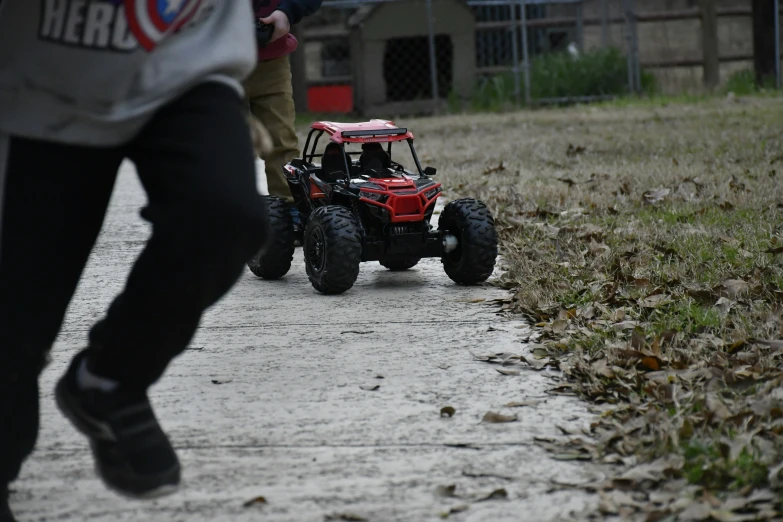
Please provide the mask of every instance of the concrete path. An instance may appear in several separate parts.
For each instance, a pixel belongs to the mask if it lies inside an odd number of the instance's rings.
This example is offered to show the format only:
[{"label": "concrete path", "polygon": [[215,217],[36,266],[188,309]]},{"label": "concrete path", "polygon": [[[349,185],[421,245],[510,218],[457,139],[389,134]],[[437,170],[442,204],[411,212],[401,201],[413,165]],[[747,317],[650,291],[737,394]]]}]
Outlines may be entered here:
[{"label": "concrete path", "polygon": [[[293,269],[285,279],[269,283],[246,272],[228,297],[208,312],[190,350],[176,360],[151,395],[159,416],[179,451],[184,467],[184,487],[174,496],[147,502],[127,500],[105,490],[94,474],[87,444],[55,409],[51,389],[72,355],[85,344],[87,332],[120,288],[150,229],[137,215],[146,200],[130,165],[124,165],[104,230],[68,314],[49,367],[42,377],[42,428],[37,449],[15,486],[12,505],[21,521],[328,521],[330,516],[357,515],[369,521],[430,521],[455,505],[470,504],[469,509],[448,518],[459,521],[563,520],[573,518],[597,500],[574,491],[547,492],[550,479],[577,481],[590,479],[585,466],[552,460],[534,444],[534,437],[556,435],[556,425],[581,425],[590,417],[575,399],[546,395],[553,383],[543,374],[528,371],[517,377],[502,376],[490,365],[474,361],[470,352],[521,351],[522,323],[500,320],[489,307],[467,301],[504,295],[494,287],[463,288],[450,282],[437,260],[426,260],[408,273],[391,273],[375,263],[364,264],[355,287],[342,296],[321,296],[308,284],[299,248]],[[480,423],[487,410],[511,413],[504,403],[536,398],[543,400],[538,406],[516,409],[521,421],[505,424]],[[509,499],[479,502],[435,495],[438,487],[455,483],[457,495],[482,495],[504,487]],[[456,408],[454,418],[440,418],[444,405]],[[243,503],[260,495],[267,503],[243,507]]]}]

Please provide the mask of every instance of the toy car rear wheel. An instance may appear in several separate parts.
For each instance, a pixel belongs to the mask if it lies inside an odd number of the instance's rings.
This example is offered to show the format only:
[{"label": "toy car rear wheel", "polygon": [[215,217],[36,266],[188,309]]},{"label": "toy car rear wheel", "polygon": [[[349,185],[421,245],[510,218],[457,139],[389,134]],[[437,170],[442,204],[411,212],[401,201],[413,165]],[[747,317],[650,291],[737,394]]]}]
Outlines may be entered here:
[{"label": "toy car rear wheel", "polygon": [[446,205],[439,218],[439,230],[457,237],[457,246],[451,252],[443,252],[442,261],[447,275],[458,284],[471,285],[486,281],[493,272],[498,251],[497,244],[497,237],[493,218],[488,208],[480,201],[470,198],[464,198],[453,201]]},{"label": "toy car rear wheel", "polygon": [[379,260],[379,263],[386,268],[393,271],[401,271],[409,269],[418,264],[421,258],[416,256],[402,256],[399,255],[395,256],[387,256]]},{"label": "toy car rear wheel", "polygon": [[340,294],[352,287],[358,276],[362,253],[362,243],[359,222],[350,210],[342,206],[331,205],[317,208],[309,218],[305,229],[303,250],[307,275],[314,288],[323,294]]},{"label": "toy car rear wheel", "polygon": [[264,248],[246,263],[253,275],[269,280],[274,280],[283,277],[290,269],[294,252],[294,227],[288,203],[283,199],[272,196],[263,196],[267,205],[269,221],[269,237]]}]

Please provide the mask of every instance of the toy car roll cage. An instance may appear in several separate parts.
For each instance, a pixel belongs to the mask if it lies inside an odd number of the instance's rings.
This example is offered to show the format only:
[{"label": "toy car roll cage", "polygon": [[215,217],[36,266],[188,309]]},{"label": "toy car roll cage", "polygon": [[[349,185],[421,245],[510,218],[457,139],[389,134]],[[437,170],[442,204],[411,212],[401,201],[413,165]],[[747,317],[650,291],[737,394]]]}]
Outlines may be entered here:
[{"label": "toy car roll cage", "polygon": [[425,178],[436,174],[436,169],[431,167],[423,168],[416,152],[413,142],[415,136],[406,128],[396,127],[390,122],[383,120],[373,120],[368,122],[386,128],[369,127],[361,129],[354,129],[355,125],[326,122],[317,122],[313,124],[305,142],[303,161],[312,164],[312,159],[324,156],[316,153],[319,140],[325,133],[329,135],[330,141],[339,145],[344,155],[344,164],[346,171],[350,176],[351,168],[349,161],[350,156],[356,156],[361,155],[361,151],[350,152],[345,150],[345,143],[363,144],[368,143],[387,143],[387,153],[391,161],[393,143],[407,141],[419,176]]}]

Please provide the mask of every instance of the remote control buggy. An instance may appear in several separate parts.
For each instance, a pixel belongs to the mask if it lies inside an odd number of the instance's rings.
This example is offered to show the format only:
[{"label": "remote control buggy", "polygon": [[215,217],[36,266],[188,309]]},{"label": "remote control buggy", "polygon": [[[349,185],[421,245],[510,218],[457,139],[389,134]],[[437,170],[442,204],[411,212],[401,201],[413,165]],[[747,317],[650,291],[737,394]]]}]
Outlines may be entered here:
[{"label": "remote control buggy", "polygon": [[[339,294],[351,288],[356,280],[362,262],[377,261],[389,270],[406,270],[416,265],[423,257],[441,258],[446,274],[457,284],[471,285],[486,281],[493,272],[497,255],[497,240],[494,220],[488,208],[480,201],[468,198],[451,201],[442,209],[436,230],[430,222],[442,191],[441,184],[432,179],[436,172],[433,167],[422,168],[414,147],[413,133],[386,120],[372,120],[364,123],[343,124],[328,122],[313,122],[305,144],[303,157],[282,166],[301,219],[301,226],[295,227],[289,203],[280,198],[265,196],[270,218],[270,236],[264,249],[248,262],[249,269],[260,278],[276,279],[285,275],[291,266],[296,238],[301,239],[307,275],[314,288],[325,294]],[[409,170],[392,155],[392,145],[408,145],[413,165]],[[328,141],[321,154],[316,153],[319,141],[325,134]]]}]

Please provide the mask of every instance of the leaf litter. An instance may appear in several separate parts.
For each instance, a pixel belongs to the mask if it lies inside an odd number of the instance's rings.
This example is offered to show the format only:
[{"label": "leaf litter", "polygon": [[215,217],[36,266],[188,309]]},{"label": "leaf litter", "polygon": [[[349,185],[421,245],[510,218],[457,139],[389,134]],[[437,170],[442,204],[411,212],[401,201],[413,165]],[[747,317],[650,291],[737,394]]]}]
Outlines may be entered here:
[{"label": "leaf litter", "polygon": [[[517,313],[529,318],[536,345],[529,353],[477,353],[474,360],[496,366],[499,373],[513,376],[522,369],[550,369],[555,382],[548,395],[577,395],[593,404],[596,418],[580,433],[563,433],[537,442],[556,459],[603,463],[613,470],[606,479],[578,486],[600,494],[603,516],[645,520],[761,520],[780,518],[783,484],[783,273],[781,216],[783,197],[769,168],[769,154],[755,145],[764,132],[748,128],[749,117],[772,129],[780,120],[780,108],[760,100],[740,109],[715,105],[695,118],[678,113],[677,107],[657,109],[669,119],[645,122],[610,108],[611,125],[601,125],[587,136],[579,153],[571,146],[569,166],[553,160],[564,148],[564,124],[552,113],[542,113],[534,123],[535,145],[519,144],[519,153],[533,159],[520,171],[509,161],[507,172],[493,177],[493,186],[474,183],[466,172],[461,193],[483,199],[496,217],[506,270],[496,283],[512,292],[511,298],[490,301],[502,314]],[[690,138],[704,144],[699,151],[682,147]],[[487,143],[501,138],[486,126]],[[587,172],[598,172],[588,183],[577,181]],[[481,153],[490,154],[494,145],[487,145]]]}]

